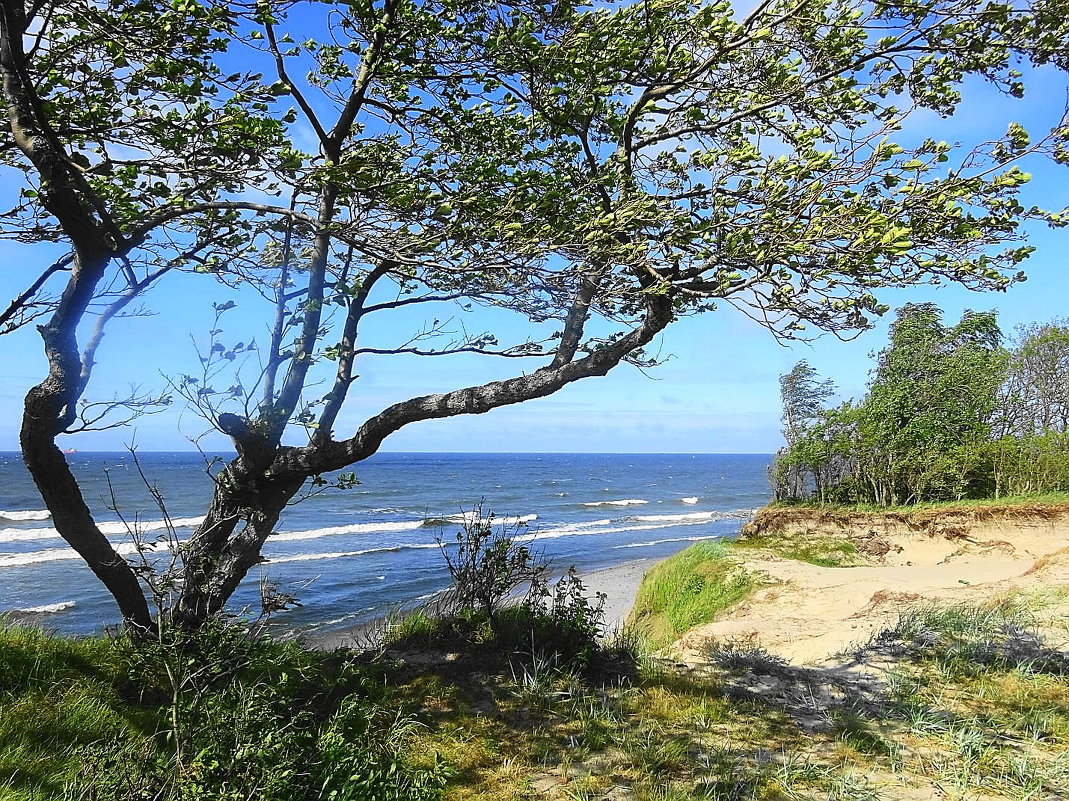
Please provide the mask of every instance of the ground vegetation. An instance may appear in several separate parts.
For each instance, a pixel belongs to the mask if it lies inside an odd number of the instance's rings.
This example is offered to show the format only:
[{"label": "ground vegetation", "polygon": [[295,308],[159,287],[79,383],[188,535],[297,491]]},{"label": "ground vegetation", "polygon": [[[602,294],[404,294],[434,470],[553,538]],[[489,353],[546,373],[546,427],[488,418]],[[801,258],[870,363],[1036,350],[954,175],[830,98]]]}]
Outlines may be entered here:
[{"label": "ground vegetation", "polygon": [[[953,143],[904,133],[916,114],[952,115],[974,83],[1012,99],[1027,95],[1033,69],[1066,67],[1066,15],[1057,0],[1021,5],[940,0],[869,3],[773,0],[742,8],[677,0],[601,5],[398,0],[193,2],[3,0],[0,4],[0,70],[8,121],[0,145],[9,209],[0,216],[0,234],[26,250],[26,287],[0,314],[0,331],[38,325],[49,373],[27,390],[20,434],[22,453],[58,531],[107,587],[129,626],[152,632],[156,615],[193,630],[218,613],[254,564],[285,508],[309,485],[360,463],[402,426],[540,398],[626,362],[650,366],[650,345],[674,319],[732,304],[784,338],[823,330],[849,336],[883,311],[879,288],[944,281],[997,290],[1013,282],[1030,250],[1020,226],[1031,218],[1061,225],[1062,214],[1021,203],[1025,158],[1064,160],[1065,126],[1059,115],[1031,133],[1015,121],[995,141]],[[73,434],[123,423],[174,401],[189,405],[234,446],[230,459],[208,464],[215,488],[202,523],[177,550],[170,577],[146,593],[145,573],[123,558],[101,532],[63,453]],[[94,395],[94,367],[104,359],[122,359],[124,341],[178,273],[192,274],[218,322],[197,335],[200,360],[159,388],[111,398]],[[342,410],[359,389],[359,365],[371,358],[427,360],[459,354],[523,365],[487,382],[413,395],[354,421]],[[466,313],[488,307],[523,322],[489,329]],[[234,330],[237,304],[261,304],[252,330]]]}]

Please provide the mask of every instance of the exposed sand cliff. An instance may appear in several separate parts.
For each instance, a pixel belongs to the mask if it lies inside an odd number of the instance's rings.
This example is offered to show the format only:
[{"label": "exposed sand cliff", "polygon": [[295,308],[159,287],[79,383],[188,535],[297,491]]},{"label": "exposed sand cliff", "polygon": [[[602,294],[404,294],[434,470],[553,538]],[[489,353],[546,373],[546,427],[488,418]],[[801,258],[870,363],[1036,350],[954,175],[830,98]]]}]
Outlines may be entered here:
[{"label": "exposed sand cliff", "polygon": [[976,603],[1021,591],[1053,590],[1044,624],[1054,644],[1069,639],[1069,561],[1069,504],[1014,505],[878,513],[779,507],[762,510],[743,530],[743,538],[837,538],[851,541],[866,564],[850,567],[824,567],[781,557],[763,548],[745,554],[745,566],[768,583],[721,619],[687,632],[674,649],[683,661],[699,661],[710,641],[760,647],[795,664],[819,664],[893,624],[904,606],[928,602]]}]

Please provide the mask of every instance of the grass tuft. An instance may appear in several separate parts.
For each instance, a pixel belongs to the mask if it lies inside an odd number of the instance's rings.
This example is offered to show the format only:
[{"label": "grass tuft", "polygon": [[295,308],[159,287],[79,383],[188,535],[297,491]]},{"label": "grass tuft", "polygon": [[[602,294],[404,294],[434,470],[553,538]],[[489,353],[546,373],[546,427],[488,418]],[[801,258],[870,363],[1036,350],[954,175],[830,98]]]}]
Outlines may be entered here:
[{"label": "grass tuft", "polygon": [[692,627],[715,620],[720,613],[746,599],[757,588],[757,581],[739,566],[725,545],[718,543],[698,543],[675,554],[649,570],[641,583],[627,626],[647,648],[656,650],[667,646]]}]

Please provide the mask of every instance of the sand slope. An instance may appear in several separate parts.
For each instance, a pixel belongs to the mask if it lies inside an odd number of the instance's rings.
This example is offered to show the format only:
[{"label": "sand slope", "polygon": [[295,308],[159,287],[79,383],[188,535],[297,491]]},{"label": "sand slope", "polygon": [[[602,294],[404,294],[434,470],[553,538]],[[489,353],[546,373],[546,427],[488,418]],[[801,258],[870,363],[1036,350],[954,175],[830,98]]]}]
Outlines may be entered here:
[{"label": "sand slope", "polygon": [[[795,664],[819,664],[893,624],[906,605],[928,602],[977,603],[1016,591],[1069,586],[1069,512],[1068,508],[1009,518],[986,514],[966,519],[916,521],[856,516],[848,520],[816,520],[760,526],[762,535],[774,535],[776,526],[831,536],[849,537],[872,556],[872,566],[836,568],[820,567],[758,551],[745,560],[745,566],[769,583],[721,620],[690,630],[677,644],[674,654],[683,661],[699,662],[709,641],[760,647]],[[1069,638],[1069,608],[1063,609],[1052,607],[1052,646]]]}]

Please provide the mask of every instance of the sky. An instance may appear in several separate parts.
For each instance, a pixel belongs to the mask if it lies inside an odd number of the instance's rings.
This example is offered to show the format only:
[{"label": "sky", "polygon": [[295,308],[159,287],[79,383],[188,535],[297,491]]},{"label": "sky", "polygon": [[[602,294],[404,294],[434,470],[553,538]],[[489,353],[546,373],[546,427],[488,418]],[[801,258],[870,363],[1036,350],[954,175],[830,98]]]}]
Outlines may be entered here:
[{"label": "sky", "polygon": [[[652,349],[668,359],[648,372],[623,364],[603,378],[584,379],[549,397],[479,415],[414,424],[388,438],[383,451],[490,452],[619,452],[770,453],[781,445],[778,377],[803,358],[838,385],[840,400],[862,396],[872,363],[871,355],[884,346],[893,312],[849,343],[827,335],[809,343],[778,343],[767,330],[724,304],[716,312],[674,322]],[[204,276],[176,276],[166,278],[146,299],[155,316],[114,321],[100,351],[89,396],[107,400],[134,382],[151,391],[166,388],[165,376],[198,372],[197,355],[192,343],[211,327],[212,311],[203,294]],[[895,308],[907,302],[935,301],[952,324],[965,309],[997,309],[1003,331],[1010,334],[1016,326],[1066,315],[1069,284],[1064,255],[1069,247],[1069,229],[1053,230],[1034,224],[1028,234],[1036,252],[1024,266],[1029,279],[1003,293],[976,294],[955,286],[877,292],[879,299]],[[340,437],[394,401],[505,377],[528,365],[511,360],[489,364],[472,356],[429,358],[412,357],[371,358],[359,364],[353,402],[340,418],[336,430]],[[1051,72],[1039,75],[1039,88],[1022,103],[1008,103],[977,87],[970,87],[965,108],[949,121],[928,114],[913,121],[907,135],[952,141],[974,141],[1001,135],[1012,118],[1037,131],[1064,106],[1066,81]],[[177,403],[162,414],[142,418],[129,428],[61,438],[61,447],[83,450],[119,450],[133,443],[141,450],[190,450],[209,425]],[[47,372],[38,335],[30,328],[0,337],[0,450],[17,450],[22,397]],[[49,246],[0,241],[0,305],[6,306],[57,253]],[[1069,168],[1035,163],[1024,201],[1061,209],[1069,204]],[[252,299],[242,299],[222,323],[231,339],[266,338],[266,319],[254,315]],[[422,322],[411,316],[380,335],[397,338]],[[216,433],[198,441],[204,450],[227,450],[226,439]],[[483,311],[473,327],[507,327],[493,311]]]}]

